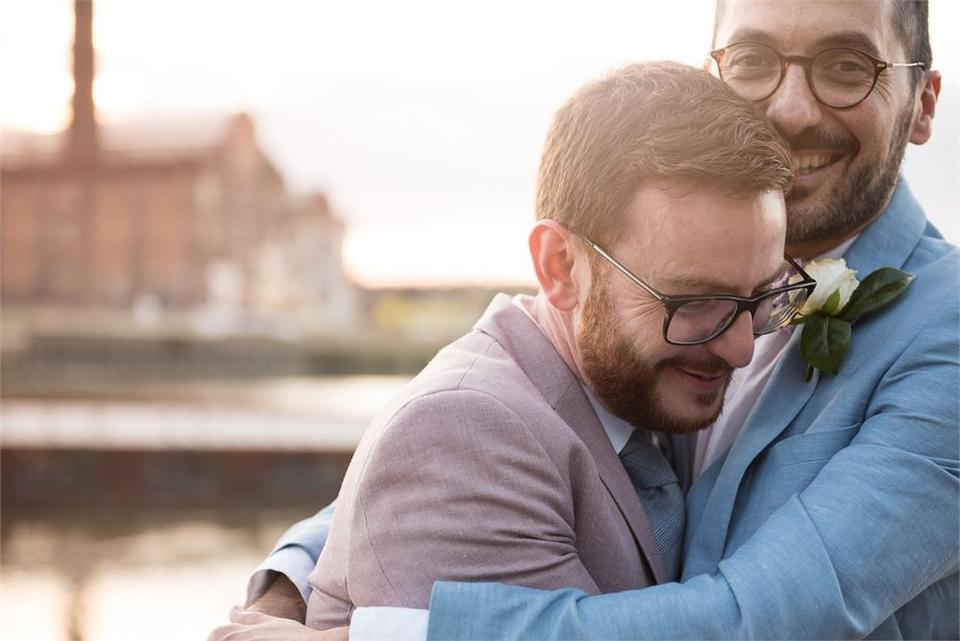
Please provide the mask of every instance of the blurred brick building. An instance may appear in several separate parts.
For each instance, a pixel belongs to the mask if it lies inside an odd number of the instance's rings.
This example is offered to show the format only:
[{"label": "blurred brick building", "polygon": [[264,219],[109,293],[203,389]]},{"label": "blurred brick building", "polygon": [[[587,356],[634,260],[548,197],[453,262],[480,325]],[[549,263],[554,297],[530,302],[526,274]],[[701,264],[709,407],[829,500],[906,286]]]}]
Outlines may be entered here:
[{"label": "blurred brick building", "polygon": [[304,305],[329,309],[332,321],[351,316],[350,286],[344,277],[340,253],[344,230],[323,196],[295,199],[288,194],[282,177],[257,144],[253,120],[246,114],[165,122],[118,125],[97,123],[93,95],[94,57],[91,2],[77,1],[74,52],[75,87],[72,122],[67,132],[50,136],[6,132],[0,162],[0,270],[4,305],[131,308],[146,299],[165,311],[199,308],[215,299],[241,309],[293,309]]}]

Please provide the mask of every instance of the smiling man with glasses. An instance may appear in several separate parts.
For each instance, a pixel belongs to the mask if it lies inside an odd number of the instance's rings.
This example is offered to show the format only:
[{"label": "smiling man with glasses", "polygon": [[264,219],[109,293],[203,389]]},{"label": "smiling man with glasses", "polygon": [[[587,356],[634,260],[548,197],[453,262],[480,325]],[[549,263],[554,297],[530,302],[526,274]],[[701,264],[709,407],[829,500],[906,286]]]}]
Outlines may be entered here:
[{"label": "smiling man with glasses", "polygon": [[[807,380],[797,332],[777,331],[757,338],[753,361],[735,374],[718,421],[707,430],[669,440],[678,476],[688,484],[682,581],[598,597],[583,590],[542,591],[492,584],[441,582],[434,585],[428,612],[405,611],[405,625],[365,629],[371,638],[452,639],[955,639],[960,638],[960,512],[960,403],[958,253],[929,222],[898,174],[906,143],[923,144],[931,134],[941,77],[931,66],[926,2],[861,0],[740,0],[718,3],[712,56],[716,74],[765,113],[790,147],[794,182],[786,197],[788,255],[801,259],[842,258],[862,276],[882,266],[898,267],[916,276],[909,290],[890,308],[856,324],[848,358],[837,375],[816,373]],[[742,363],[748,341],[768,327],[757,301],[778,299],[765,271],[778,271],[775,262],[735,275],[746,266],[715,259],[729,239],[721,228],[708,241],[686,247],[676,228],[659,224],[657,192],[642,188],[633,203],[646,213],[648,245],[624,247],[576,219],[553,230],[562,239],[578,231],[580,245],[594,254],[597,297],[584,323],[594,343],[584,369],[606,384],[605,403],[624,416],[650,417],[650,410],[684,409],[683,428],[699,425],[719,409],[718,391],[731,373],[722,366]],[[677,309],[692,295],[711,309],[674,336]],[[669,190],[676,214],[710,209],[695,194]],[[644,383],[623,389],[605,371],[627,372]],[[312,522],[314,555],[324,527],[322,516]],[[682,273],[690,263],[715,266],[709,274]],[[265,634],[246,638],[270,638],[270,623],[246,620]],[[709,342],[681,348],[672,339],[699,341],[720,330]],[[562,194],[577,200],[583,185],[574,183]],[[308,538],[301,535],[286,540],[288,552]],[[664,255],[664,246],[683,248],[681,256]],[[642,359],[624,345],[647,346]],[[753,171],[745,157],[741,171]]]}]

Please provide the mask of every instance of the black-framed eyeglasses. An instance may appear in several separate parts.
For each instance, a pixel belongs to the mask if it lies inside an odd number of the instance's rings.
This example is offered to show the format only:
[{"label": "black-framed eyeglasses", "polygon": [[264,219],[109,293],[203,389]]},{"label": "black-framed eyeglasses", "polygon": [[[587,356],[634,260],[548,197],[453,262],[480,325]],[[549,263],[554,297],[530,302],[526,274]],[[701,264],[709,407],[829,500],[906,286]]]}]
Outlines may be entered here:
[{"label": "black-framed eyeglasses", "polygon": [[659,292],[636,275],[598,245],[583,235],[577,234],[603,258],[636,285],[658,300],[664,307],[663,337],[667,343],[682,346],[701,344],[715,339],[728,329],[743,312],[750,312],[752,319],[754,336],[758,337],[786,327],[801,309],[816,286],[816,281],[808,275],[796,261],[785,254],[784,258],[800,279],[790,278],[788,282],[789,274],[785,272],[782,280],[784,284],[752,297],[742,297],[730,295],[669,295]]},{"label": "black-framed eyeglasses", "polygon": [[900,67],[925,69],[925,62],[898,63],[888,62],[854,49],[846,48],[832,48],[821,51],[812,57],[784,55],[766,44],[754,42],[738,42],[710,52],[718,67],[720,78],[746,99],[754,101],[766,100],[779,88],[789,63],[802,65],[810,92],[819,102],[831,108],[842,109],[854,107],[868,97],[873,90],[881,73],[888,69]]}]

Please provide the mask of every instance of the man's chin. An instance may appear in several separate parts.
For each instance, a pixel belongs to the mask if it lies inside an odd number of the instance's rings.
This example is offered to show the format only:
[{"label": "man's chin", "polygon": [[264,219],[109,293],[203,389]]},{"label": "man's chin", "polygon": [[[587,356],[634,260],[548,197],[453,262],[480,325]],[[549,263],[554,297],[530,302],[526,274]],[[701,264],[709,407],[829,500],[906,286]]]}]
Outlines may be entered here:
[{"label": "man's chin", "polygon": [[701,431],[711,426],[716,420],[719,414],[714,414],[708,417],[689,417],[682,419],[675,417],[671,420],[663,422],[661,428],[657,431],[674,434],[689,434]]},{"label": "man's chin", "polygon": [[[664,421],[661,431],[673,433],[690,433],[702,430],[713,424],[718,418],[723,406],[721,393],[719,400],[715,394],[704,394],[695,399],[693,403],[696,409],[679,412],[665,412],[665,416],[669,416],[669,420]],[[689,407],[690,401],[687,401]]]}]

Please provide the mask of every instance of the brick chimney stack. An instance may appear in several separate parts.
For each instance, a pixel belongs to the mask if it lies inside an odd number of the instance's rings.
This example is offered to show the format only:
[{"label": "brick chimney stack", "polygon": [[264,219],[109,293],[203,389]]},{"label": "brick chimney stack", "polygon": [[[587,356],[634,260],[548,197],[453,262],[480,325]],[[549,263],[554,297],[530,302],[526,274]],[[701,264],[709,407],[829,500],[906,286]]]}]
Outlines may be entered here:
[{"label": "brick chimney stack", "polygon": [[75,35],[73,53],[75,90],[73,97],[73,116],[69,134],[67,154],[70,161],[80,164],[95,163],[98,153],[97,127],[93,92],[93,84],[95,72],[95,61],[92,26],[93,16],[93,0],[75,0]]}]

